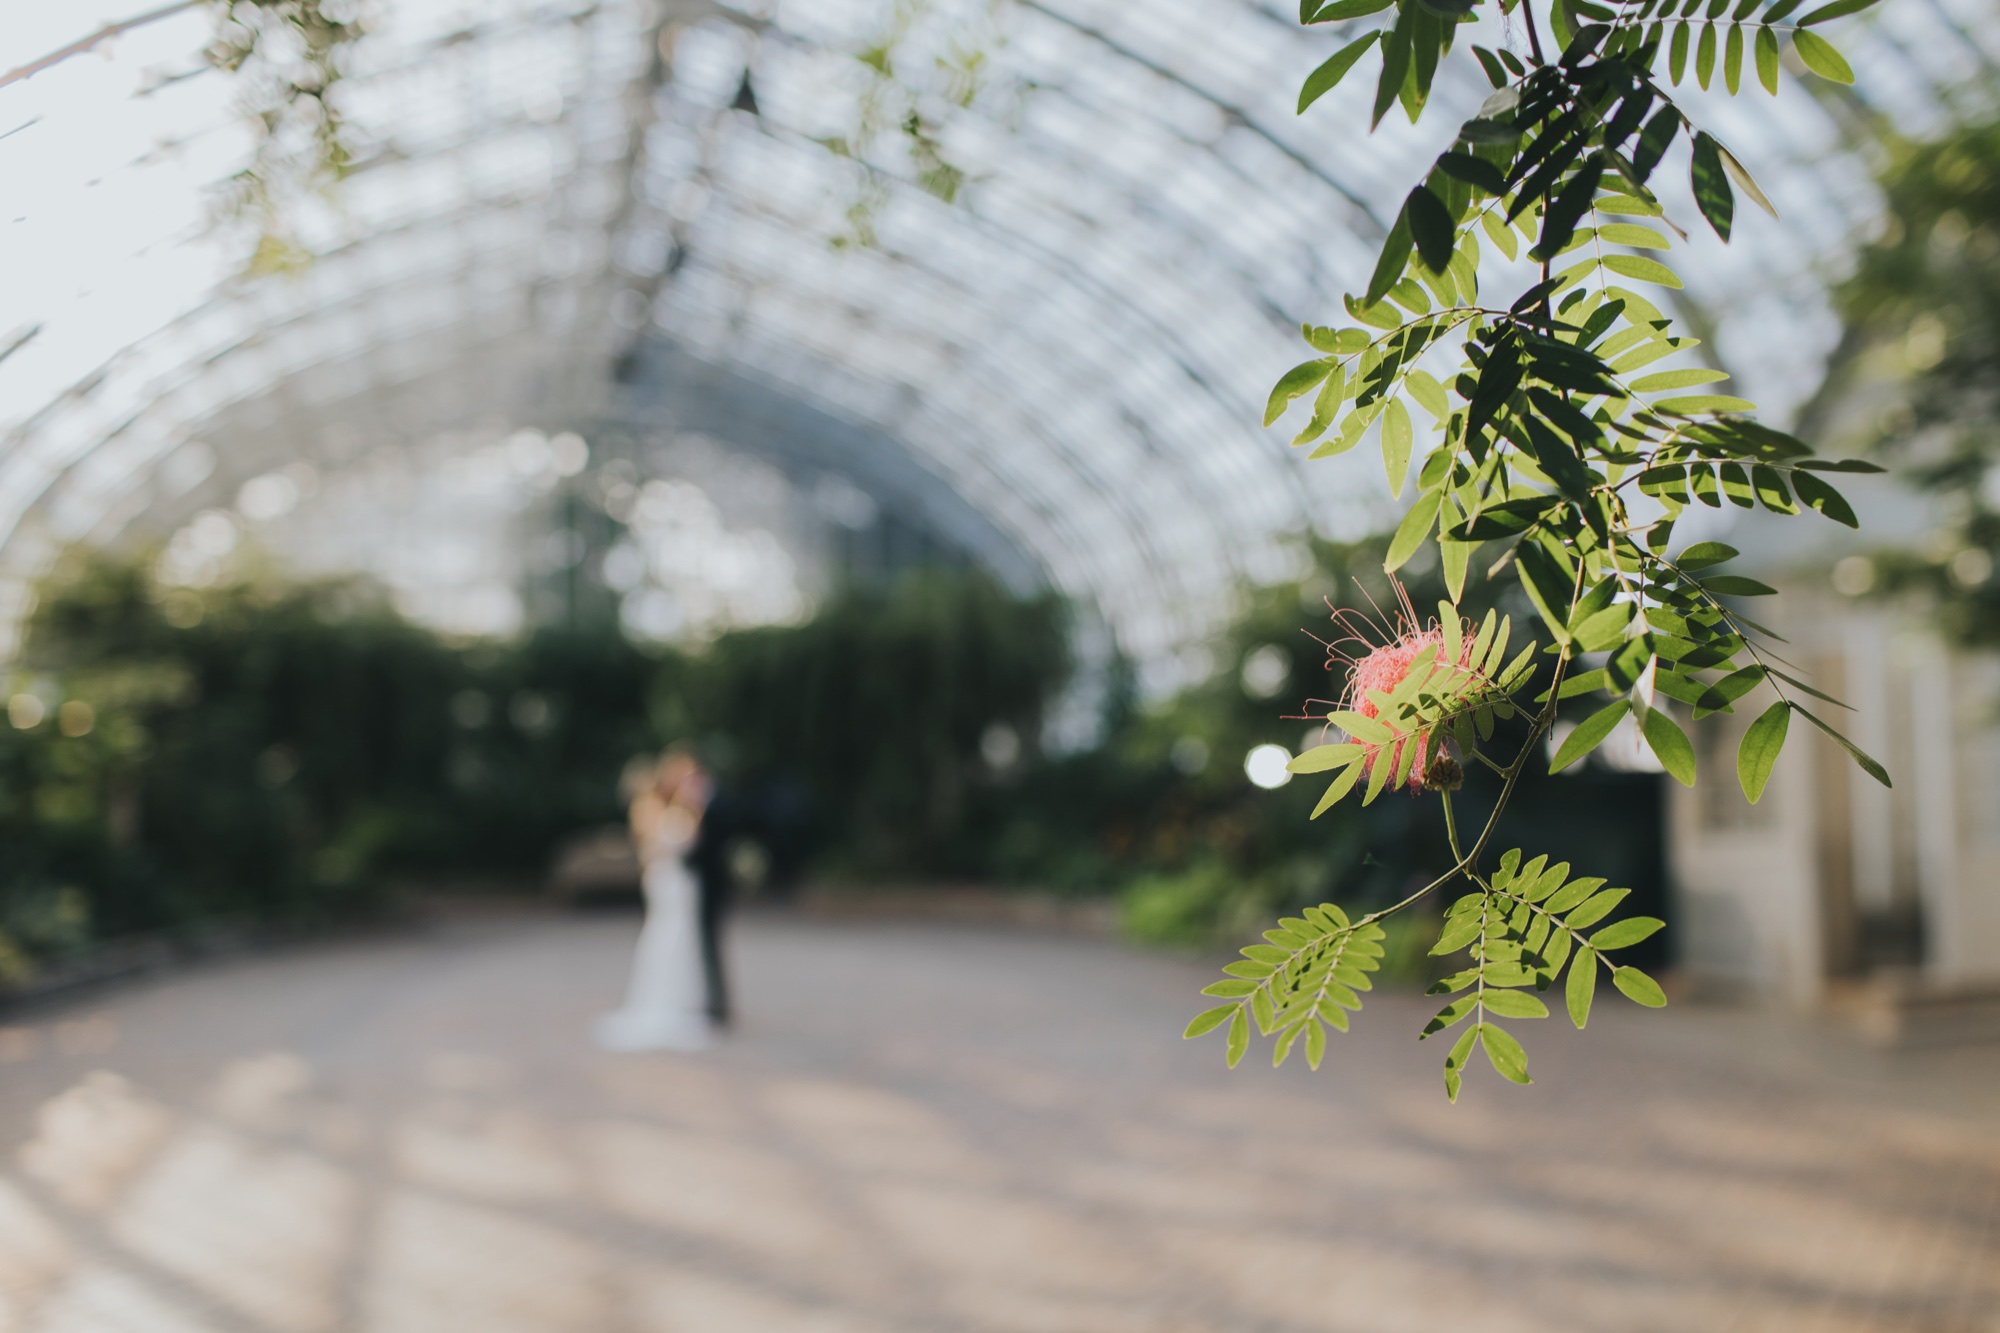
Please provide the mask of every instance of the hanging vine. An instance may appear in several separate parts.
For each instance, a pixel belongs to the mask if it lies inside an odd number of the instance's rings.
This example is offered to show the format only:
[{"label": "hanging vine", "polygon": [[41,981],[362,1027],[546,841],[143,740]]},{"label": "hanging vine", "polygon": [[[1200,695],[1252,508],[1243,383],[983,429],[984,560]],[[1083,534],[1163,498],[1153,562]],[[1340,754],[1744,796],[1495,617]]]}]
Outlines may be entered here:
[{"label": "hanging vine", "polygon": [[241,108],[256,134],[250,161],[226,181],[220,206],[223,220],[248,226],[254,233],[249,267],[254,273],[296,267],[310,258],[291,225],[291,205],[299,198],[331,188],[347,171],[354,159],[334,90],[341,78],[344,51],[365,31],[361,0],[178,0],[102,26],[0,76],[0,87],[27,79],[110,42],[127,33],[193,10],[209,10],[215,35],[202,54],[208,66],[236,77]]}]

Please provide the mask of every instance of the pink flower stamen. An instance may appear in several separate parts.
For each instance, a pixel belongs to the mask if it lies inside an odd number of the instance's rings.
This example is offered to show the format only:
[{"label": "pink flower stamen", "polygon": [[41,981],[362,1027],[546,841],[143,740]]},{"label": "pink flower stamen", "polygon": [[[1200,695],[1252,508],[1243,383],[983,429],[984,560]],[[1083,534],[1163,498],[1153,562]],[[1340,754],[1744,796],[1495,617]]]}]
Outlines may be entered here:
[{"label": "pink flower stamen", "polygon": [[[1445,633],[1436,623],[1420,627],[1406,593],[1398,583],[1396,589],[1400,612],[1400,631],[1385,642],[1371,643],[1372,639],[1395,627],[1373,623],[1354,611],[1336,610],[1334,620],[1349,634],[1329,647],[1329,667],[1337,660],[1349,664],[1349,677],[1339,706],[1373,720],[1380,712],[1370,693],[1391,694],[1405,681],[1415,660],[1428,649],[1442,649]],[[1384,762],[1394,769],[1400,765],[1405,745],[1415,746],[1407,784],[1413,789],[1422,789],[1430,764],[1442,755],[1430,755],[1425,736],[1413,733],[1380,744],[1366,760],[1371,774]],[[1470,666],[1475,640],[1472,625],[1461,623],[1459,666]],[[1366,649],[1356,656],[1345,645]]]}]

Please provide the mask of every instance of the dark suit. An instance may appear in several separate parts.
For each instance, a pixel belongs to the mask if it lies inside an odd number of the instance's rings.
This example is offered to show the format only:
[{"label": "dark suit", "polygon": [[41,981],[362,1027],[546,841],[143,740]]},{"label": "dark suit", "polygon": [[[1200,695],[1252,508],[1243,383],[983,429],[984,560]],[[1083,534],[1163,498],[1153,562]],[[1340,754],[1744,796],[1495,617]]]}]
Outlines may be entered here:
[{"label": "dark suit", "polygon": [[745,813],[741,797],[718,785],[705,810],[697,839],[687,858],[699,885],[699,926],[709,1014],[715,1023],[726,1026],[730,1022],[731,1008],[721,938],[732,895],[732,877],[728,859],[729,847],[744,830]]}]

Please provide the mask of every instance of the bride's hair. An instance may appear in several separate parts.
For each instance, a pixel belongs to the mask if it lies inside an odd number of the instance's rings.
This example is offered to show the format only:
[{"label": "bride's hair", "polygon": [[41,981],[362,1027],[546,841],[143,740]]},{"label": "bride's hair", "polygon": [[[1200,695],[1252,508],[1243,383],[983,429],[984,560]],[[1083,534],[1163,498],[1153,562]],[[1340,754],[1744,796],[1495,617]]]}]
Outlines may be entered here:
[{"label": "bride's hair", "polygon": [[706,799],[706,775],[692,752],[685,747],[675,746],[663,754],[655,770],[653,784],[656,796],[665,803],[692,805],[698,810]]}]

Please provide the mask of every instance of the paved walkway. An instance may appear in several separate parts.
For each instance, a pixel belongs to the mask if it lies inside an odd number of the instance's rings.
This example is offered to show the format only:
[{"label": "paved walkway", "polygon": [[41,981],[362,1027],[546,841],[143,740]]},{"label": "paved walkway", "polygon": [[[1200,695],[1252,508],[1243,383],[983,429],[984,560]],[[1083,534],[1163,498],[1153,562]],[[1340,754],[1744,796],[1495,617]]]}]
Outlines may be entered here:
[{"label": "paved walkway", "polygon": [[587,1018],[619,991],[634,921],[575,917],[486,921],[213,966],[0,1028],[0,1333],[956,1333],[1225,1333],[1422,1330],[2000,1330],[2000,1049],[1878,1054],[1834,1036],[1710,1009],[1644,1014],[1603,1001],[1587,1034],[1536,1024],[1533,1088],[1511,1088],[1480,1067],[1457,1109],[1445,1104],[1419,996],[1380,996],[1316,1077],[1301,1067],[1221,1070],[1219,1042],[1176,1039],[1209,967],[1097,943],[957,928],[746,921],[736,940],[747,1015],[736,1040],[704,1057],[606,1057],[584,1046]]}]

